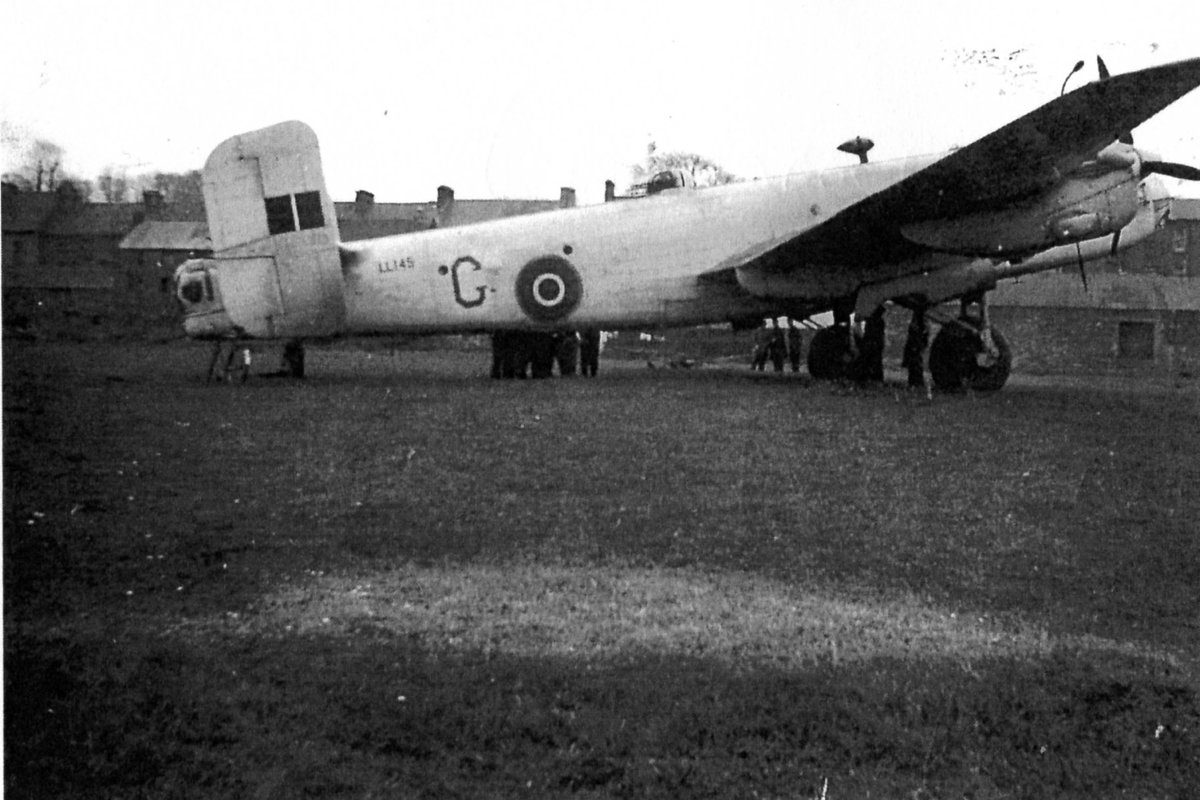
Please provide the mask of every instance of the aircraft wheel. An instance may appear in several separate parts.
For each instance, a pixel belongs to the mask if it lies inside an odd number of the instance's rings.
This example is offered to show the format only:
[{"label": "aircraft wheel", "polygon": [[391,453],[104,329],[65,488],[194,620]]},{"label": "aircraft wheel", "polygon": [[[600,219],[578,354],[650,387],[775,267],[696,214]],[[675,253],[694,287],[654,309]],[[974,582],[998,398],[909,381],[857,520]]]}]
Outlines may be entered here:
[{"label": "aircraft wheel", "polygon": [[285,346],[283,352],[283,357],[284,369],[291,377],[301,379],[305,377],[305,349],[302,341],[296,340],[291,340]]},{"label": "aircraft wheel", "polygon": [[820,329],[815,333],[810,344],[807,357],[807,365],[810,375],[814,378],[822,380],[832,380],[847,377],[850,357],[847,342],[845,329],[837,326]]},{"label": "aircraft wheel", "polygon": [[933,341],[929,353],[929,370],[935,386],[943,392],[995,392],[1003,387],[1011,371],[1011,350],[1006,340],[995,327],[991,329],[992,338],[998,352],[994,358],[986,354],[978,333],[961,325],[949,324],[943,326]]}]

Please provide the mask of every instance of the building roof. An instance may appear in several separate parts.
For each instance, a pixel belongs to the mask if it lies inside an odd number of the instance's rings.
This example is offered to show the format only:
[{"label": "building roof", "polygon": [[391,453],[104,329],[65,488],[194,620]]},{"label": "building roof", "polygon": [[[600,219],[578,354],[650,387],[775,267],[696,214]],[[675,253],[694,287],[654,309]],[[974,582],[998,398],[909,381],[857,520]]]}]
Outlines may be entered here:
[{"label": "building roof", "polygon": [[0,225],[5,233],[31,233],[43,230],[47,221],[59,202],[58,196],[52,192],[10,192],[6,190],[0,208]]},{"label": "building roof", "polygon": [[502,218],[559,209],[561,206],[559,200],[540,200],[498,199],[490,200],[454,199],[439,213],[439,226],[444,227],[467,225]]},{"label": "building roof", "polygon": [[436,206],[433,202],[415,203],[335,202],[340,238],[346,242],[412,232],[431,228],[436,217]]},{"label": "building roof", "polygon": [[[559,202],[542,200],[455,200],[440,212],[435,202],[407,203],[375,203],[335,202],[340,238],[345,242],[427,230],[435,226],[463,225],[505,217],[559,208]],[[142,221],[121,241],[120,248],[130,250],[212,250],[207,224],[194,221],[166,221],[156,219]]]},{"label": "building roof", "polygon": [[182,222],[204,222],[207,218],[205,209],[202,203],[183,201],[185,202],[166,202],[155,205],[147,209],[147,217],[161,221]]},{"label": "building roof", "polygon": [[1170,201],[1169,218],[1173,220],[1196,220],[1200,221],[1200,199],[1196,198],[1172,198]]},{"label": "building roof", "polygon": [[431,202],[385,203],[381,202],[361,203],[353,201],[335,201],[336,212],[339,220],[357,218],[397,220],[411,220],[431,215],[436,209],[435,203]]},{"label": "building roof", "polygon": [[61,206],[50,219],[44,230],[48,234],[63,236],[123,236],[130,232],[145,216],[145,207],[139,203],[81,203]]},{"label": "building roof", "polygon": [[[7,233],[44,233],[51,236],[81,236],[122,237],[120,248],[130,250],[212,251],[204,209],[193,203],[163,203],[160,198],[148,197],[138,203],[106,203],[72,202],[50,192],[13,192],[6,184],[3,205],[3,230]],[[558,200],[498,199],[454,199],[452,188],[440,187],[438,201],[399,203],[376,203],[370,192],[359,192],[359,201],[335,202],[340,238],[350,241],[408,233],[438,227],[461,226],[507,217],[557,209],[573,202],[573,191]]]},{"label": "building roof", "polygon": [[207,224],[203,222],[146,220],[133,229],[120,243],[120,249],[145,250],[211,251],[212,247]]}]

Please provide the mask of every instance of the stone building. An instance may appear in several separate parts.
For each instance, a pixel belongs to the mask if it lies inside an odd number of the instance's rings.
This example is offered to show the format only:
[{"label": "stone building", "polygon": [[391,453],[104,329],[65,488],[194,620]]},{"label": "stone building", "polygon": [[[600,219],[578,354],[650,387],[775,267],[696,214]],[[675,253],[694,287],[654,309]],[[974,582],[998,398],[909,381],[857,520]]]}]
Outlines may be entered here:
[{"label": "stone building", "polygon": [[1112,257],[1085,265],[1086,283],[1078,265],[1067,265],[1059,269],[1001,283],[991,297],[993,320],[1008,336],[1014,351],[1014,369],[1029,372],[1129,372],[1162,370],[1178,374],[1200,374],[1200,199],[1171,199],[1164,227],[1149,238]]},{"label": "stone building", "polygon": [[[140,203],[87,203],[66,193],[23,192],[5,183],[2,203],[3,269],[0,274],[5,330],[79,337],[126,335],[179,335],[178,308],[174,297],[173,274],[186,259],[212,255],[207,224],[202,206],[164,203],[160,192],[146,191]],[[411,203],[377,203],[372,192],[358,191],[353,202],[335,202],[340,235],[347,242],[575,206],[575,190],[563,187],[557,200],[456,199],[450,187],[440,186],[435,200]]]},{"label": "stone building", "polygon": [[19,192],[11,184],[4,184],[2,200],[3,271],[0,280],[3,290],[3,309],[5,329],[27,330],[34,328],[49,331],[70,330],[75,335],[97,332],[115,316],[128,311],[123,291],[131,281],[121,270],[120,241],[145,215],[143,204],[89,204],[70,192],[41,193]]}]

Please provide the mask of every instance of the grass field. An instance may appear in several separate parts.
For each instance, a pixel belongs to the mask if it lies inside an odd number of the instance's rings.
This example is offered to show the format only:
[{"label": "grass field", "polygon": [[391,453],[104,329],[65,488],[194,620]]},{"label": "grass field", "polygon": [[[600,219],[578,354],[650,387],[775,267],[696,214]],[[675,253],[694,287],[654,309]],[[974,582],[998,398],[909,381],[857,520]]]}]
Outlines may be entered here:
[{"label": "grass field", "polygon": [[804,375],[752,375],[742,366],[650,370],[635,361],[603,362],[599,380],[488,381],[482,352],[310,351],[308,381],[254,379],[242,386],[202,384],[203,346],[67,344],[4,342],[5,789],[7,797],[907,797],[1186,797],[1200,785],[1200,398],[1199,387],[1019,378],[994,397],[926,397],[895,386],[866,389],[810,382]]}]

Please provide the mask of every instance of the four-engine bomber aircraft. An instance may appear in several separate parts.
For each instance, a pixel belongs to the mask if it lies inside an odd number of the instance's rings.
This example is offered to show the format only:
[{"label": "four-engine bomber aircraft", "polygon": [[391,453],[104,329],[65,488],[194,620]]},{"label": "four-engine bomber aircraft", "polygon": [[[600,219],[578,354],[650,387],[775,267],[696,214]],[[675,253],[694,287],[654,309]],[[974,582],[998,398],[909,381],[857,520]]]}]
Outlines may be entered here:
[{"label": "four-engine bomber aircraft", "polygon": [[835,325],[816,334],[807,361],[816,378],[845,374],[858,354],[850,316],[866,317],[890,301],[920,313],[946,300],[962,300],[962,317],[942,326],[930,352],[930,371],[940,388],[999,389],[1008,375],[1010,355],[1002,336],[989,325],[985,297],[998,280],[1098,257],[1148,236],[1160,222],[1142,181],[1153,173],[1195,180],[1200,170],[1158,159],[1133,147],[1129,131],[1200,84],[1200,57],[1111,77],[1100,61],[1101,79],[1060,97],[965,147],[941,154],[710,187],[667,190],[649,197],[354,242],[340,242],[333,201],[326,190],[316,136],[303,122],[287,122],[230,138],[215,149],[203,169],[203,187],[214,258],[187,261],[176,274],[188,335],[221,341],[276,340],[288,343],[294,372],[303,375],[303,341],[365,335],[678,326],[729,321],[736,325],[778,316],[798,318],[833,310]]}]

